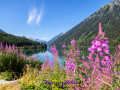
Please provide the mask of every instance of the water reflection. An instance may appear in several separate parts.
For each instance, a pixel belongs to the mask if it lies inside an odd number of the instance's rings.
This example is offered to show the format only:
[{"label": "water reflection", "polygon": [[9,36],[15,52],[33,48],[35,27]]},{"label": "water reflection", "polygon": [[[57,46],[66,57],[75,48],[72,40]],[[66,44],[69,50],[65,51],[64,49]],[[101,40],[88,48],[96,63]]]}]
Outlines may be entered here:
[{"label": "water reflection", "polygon": [[46,52],[46,49],[23,49],[23,53],[24,53],[28,56],[32,56],[34,54],[42,53]]},{"label": "water reflection", "polygon": [[[31,56],[32,56],[34,53],[36,57],[37,55],[37,58],[41,61],[45,61],[46,60],[46,56],[48,56],[50,61],[53,61],[53,55],[49,47],[47,50],[43,49],[31,49],[23,50],[23,51],[26,55]],[[81,46],[83,47],[79,47],[80,51],[80,57],[82,57],[84,55],[86,58],[88,56],[90,52],[88,50],[89,47],[83,46],[85,47]],[[61,62],[62,64],[66,62],[65,61],[62,57],[63,56],[62,52],[59,52],[59,56],[60,55],[58,59],[60,64]],[[111,54],[114,54],[115,48],[116,47],[110,47],[109,49]]]},{"label": "water reflection", "polygon": [[[46,56],[48,56],[50,61],[51,61],[55,60],[53,59],[53,55],[50,49],[48,48],[47,50],[43,49],[24,49],[23,52],[24,53],[28,56],[32,56],[34,54],[37,58],[37,59],[41,61],[45,61],[46,60]],[[64,59],[63,58],[59,56],[58,58],[59,64],[62,63],[64,63]]]}]

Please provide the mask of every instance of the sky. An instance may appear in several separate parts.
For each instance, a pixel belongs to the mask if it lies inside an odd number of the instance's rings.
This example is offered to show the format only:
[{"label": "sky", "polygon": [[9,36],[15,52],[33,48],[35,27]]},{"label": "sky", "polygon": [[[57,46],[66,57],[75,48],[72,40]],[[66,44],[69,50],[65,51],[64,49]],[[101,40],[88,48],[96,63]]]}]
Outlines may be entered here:
[{"label": "sky", "polygon": [[109,3],[111,1],[115,1],[113,0],[0,0],[0,29],[1,29],[7,33],[12,34],[18,36],[22,36],[31,37],[35,39],[38,39],[48,41],[54,37],[55,36],[62,32],[65,33],[81,22],[100,8],[104,5]]}]

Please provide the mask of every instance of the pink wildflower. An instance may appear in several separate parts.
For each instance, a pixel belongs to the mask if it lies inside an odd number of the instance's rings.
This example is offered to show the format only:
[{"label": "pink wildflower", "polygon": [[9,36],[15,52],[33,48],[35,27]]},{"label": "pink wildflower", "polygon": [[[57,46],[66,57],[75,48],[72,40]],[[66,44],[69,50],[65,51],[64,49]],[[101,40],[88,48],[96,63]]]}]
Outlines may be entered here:
[{"label": "pink wildflower", "polygon": [[46,61],[48,64],[49,60],[49,57],[47,55],[46,57]]},{"label": "pink wildflower", "polygon": [[73,56],[73,52],[70,52],[70,56],[72,57]]},{"label": "pink wildflower", "polygon": [[62,69],[62,66],[60,62],[60,69]]},{"label": "pink wildflower", "polygon": [[120,49],[120,45],[118,45],[118,49]]},{"label": "pink wildflower", "polygon": [[71,54],[67,53],[67,57],[71,56],[69,55]]},{"label": "pink wildflower", "polygon": [[78,48],[76,52],[77,56],[81,55],[80,54],[80,52]]},{"label": "pink wildflower", "polygon": [[4,50],[4,47],[1,41],[0,43],[0,50]]},{"label": "pink wildflower", "polygon": [[36,57],[34,57],[33,62],[36,62]]},{"label": "pink wildflower", "polygon": [[13,49],[15,49],[15,45],[13,43],[12,48]]},{"label": "pink wildflower", "polygon": [[66,48],[65,42],[62,46],[62,48],[66,49],[64,48]]},{"label": "pink wildflower", "polygon": [[73,59],[72,57],[72,61],[75,61],[74,57]]},{"label": "pink wildflower", "polygon": [[98,46],[97,51],[102,51],[102,49],[103,48],[99,47]]},{"label": "pink wildflower", "polygon": [[72,47],[73,46],[77,45],[76,41],[74,40],[72,40],[71,43]]},{"label": "pink wildflower", "polygon": [[86,57],[82,56],[82,59],[85,60],[85,58]]},{"label": "pink wildflower", "polygon": [[5,49],[8,50],[8,46],[6,42],[6,44]]},{"label": "pink wildflower", "polygon": [[58,55],[58,51],[57,51],[55,46],[54,46],[50,48],[53,54],[53,55],[57,56]]},{"label": "pink wildflower", "polygon": [[0,55],[2,55],[2,51],[1,50]]},{"label": "pink wildflower", "polygon": [[74,62],[70,59],[66,62],[66,66],[65,71],[66,69],[67,74],[70,74],[70,72],[73,72],[74,74],[75,70],[75,66]]}]

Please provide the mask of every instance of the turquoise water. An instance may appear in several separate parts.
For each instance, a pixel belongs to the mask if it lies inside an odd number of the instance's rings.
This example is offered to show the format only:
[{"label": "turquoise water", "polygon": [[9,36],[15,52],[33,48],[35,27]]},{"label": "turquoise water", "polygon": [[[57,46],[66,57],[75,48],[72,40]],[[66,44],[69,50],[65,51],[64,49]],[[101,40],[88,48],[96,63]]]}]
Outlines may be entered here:
[{"label": "turquoise water", "polygon": [[[32,56],[34,54],[37,58],[37,59],[41,61],[45,61],[46,60],[46,56],[48,56],[50,61],[54,61],[53,56],[53,55],[50,50],[50,49],[45,50],[47,51],[43,50],[34,50],[36,49],[28,50],[30,49],[24,51],[25,53],[26,54],[30,56]],[[86,58],[89,54],[88,47],[79,47],[80,49],[80,57],[84,55]],[[61,64],[65,63],[65,61],[60,55],[58,58],[59,63],[63,63]],[[111,54],[114,54],[114,51],[115,47],[110,47],[109,49]]]},{"label": "turquoise water", "polygon": [[[41,61],[45,61],[46,60],[46,56],[50,57],[49,58],[49,62],[50,61],[54,62],[53,55],[49,49],[48,48],[45,52],[45,50],[31,49],[26,49],[28,50],[23,50],[24,53],[29,56],[34,56],[39,60]],[[65,61],[62,57],[58,56],[59,65],[61,63],[62,63],[66,62]],[[33,54],[34,54],[35,55],[33,55]]]}]

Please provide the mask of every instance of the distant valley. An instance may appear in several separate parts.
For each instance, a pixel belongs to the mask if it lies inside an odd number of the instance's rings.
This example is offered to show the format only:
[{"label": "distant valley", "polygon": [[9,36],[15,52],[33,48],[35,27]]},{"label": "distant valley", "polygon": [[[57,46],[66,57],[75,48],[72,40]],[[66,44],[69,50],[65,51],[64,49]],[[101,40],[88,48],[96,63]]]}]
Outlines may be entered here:
[{"label": "distant valley", "polygon": [[27,46],[32,45],[41,44],[39,43],[44,44],[46,44],[49,48],[49,45],[55,41],[56,40],[64,34],[62,33],[61,33],[52,38],[51,40],[47,41],[42,40],[38,39],[35,39],[31,37],[21,36],[23,37],[19,36],[15,36],[10,34],[8,34],[2,30],[0,28],[0,42],[2,42],[4,44],[8,43],[8,44],[12,45],[13,44],[17,46],[22,46],[29,45]]},{"label": "distant valley", "polygon": [[63,35],[63,33],[59,33],[59,34],[52,38],[51,40],[47,41],[42,40],[38,39],[33,39],[35,38],[23,36],[24,37],[29,39],[40,43],[44,43],[48,45],[48,46],[52,44],[52,43]]}]

